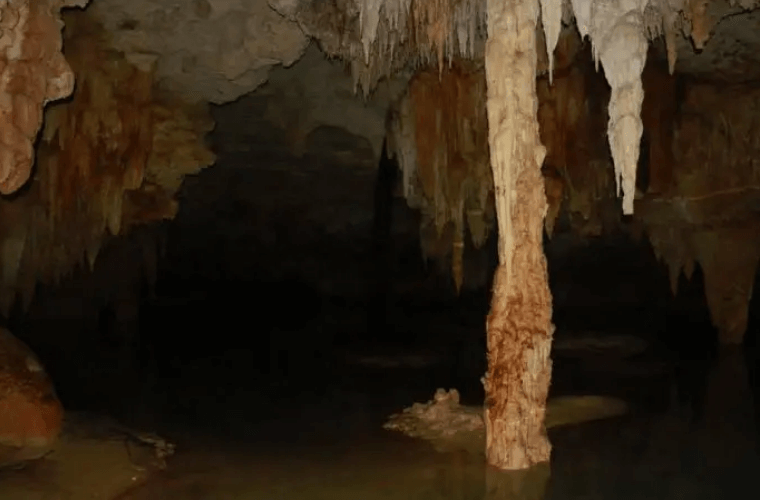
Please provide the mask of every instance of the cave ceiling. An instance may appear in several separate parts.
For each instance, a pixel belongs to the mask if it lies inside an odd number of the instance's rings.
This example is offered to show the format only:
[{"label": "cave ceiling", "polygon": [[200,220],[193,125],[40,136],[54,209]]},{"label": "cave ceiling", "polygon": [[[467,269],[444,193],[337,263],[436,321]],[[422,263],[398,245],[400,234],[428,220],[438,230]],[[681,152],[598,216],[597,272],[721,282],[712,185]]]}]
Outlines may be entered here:
[{"label": "cave ceiling", "polygon": [[[483,65],[488,0],[13,0],[0,3],[4,133],[0,140],[0,193],[14,193],[32,176],[20,196],[0,200],[3,305],[7,308],[20,287],[30,295],[37,280],[56,280],[83,259],[92,265],[106,234],[119,235],[131,227],[174,217],[181,180],[216,161],[205,138],[214,125],[209,106],[232,103],[253,91],[274,97],[265,115],[276,126],[289,128],[296,145],[321,125],[340,127],[366,138],[378,158],[384,133],[404,172],[404,190],[410,203],[428,214],[422,218],[440,236],[443,225],[454,223],[458,247],[465,229],[482,245],[494,221],[488,160]],[[677,275],[697,262],[710,269],[707,282],[726,272],[720,264],[741,254],[746,265],[731,272],[751,276],[759,256],[743,247],[723,255],[715,249],[720,237],[757,246],[760,197],[760,140],[755,139],[760,106],[760,11],[756,0],[536,0],[542,19],[537,23],[539,119],[546,148],[547,229],[550,234],[561,209],[580,215],[575,228],[598,233],[603,202],[610,200],[626,213],[633,213],[635,166],[640,151],[636,136],[617,131],[628,149],[608,146],[608,109],[620,118],[633,117],[634,130],[648,138],[649,185],[636,191],[636,209],[658,253]],[[645,101],[624,109],[611,103],[624,85],[634,85]],[[713,306],[714,319],[739,332],[742,315]],[[447,106],[445,130],[429,126],[435,107]],[[726,279],[712,286],[714,305],[734,284]],[[412,189],[413,177],[439,182]],[[752,287],[745,283],[737,296],[745,303]],[[682,77],[694,83],[684,92]],[[715,236],[723,228],[730,228],[730,235]],[[457,147],[442,146],[442,137]]]},{"label": "cave ceiling", "polygon": [[[386,54],[387,61],[366,59],[366,47],[360,27],[368,9],[385,4],[385,9],[409,7],[410,1],[310,0],[134,0],[94,0],[88,8],[110,34],[110,45],[125,54],[128,60],[143,68],[156,64],[156,77],[165,87],[181,93],[188,99],[220,103],[232,101],[266,82],[271,69],[278,65],[290,66],[303,55],[310,40],[314,39],[326,52],[346,58],[354,67],[355,76],[368,91],[379,78],[404,68],[413,54],[404,43],[399,43],[394,54]],[[677,54],[676,71],[708,78],[743,81],[760,79],[760,12],[751,10],[757,3],[752,0],[733,1],[727,0],[654,0],[649,3],[651,10],[666,12],[675,28],[672,33]],[[485,0],[451,2],[455,4],[468,4],[473,17],[483,16]],[[665,34],[658,13],[649,28],[654,38]],[[474,40],[470,53],[476,58],[482,58],[482,40]],[[565,13],[566,29],[575,29],[571,14]],[[696,43],[689,35],[698,28],[699,37]],[[699,12],[699,23],[692,21],[692,12]],[[664,44],[659,56],[667,57]]]}]

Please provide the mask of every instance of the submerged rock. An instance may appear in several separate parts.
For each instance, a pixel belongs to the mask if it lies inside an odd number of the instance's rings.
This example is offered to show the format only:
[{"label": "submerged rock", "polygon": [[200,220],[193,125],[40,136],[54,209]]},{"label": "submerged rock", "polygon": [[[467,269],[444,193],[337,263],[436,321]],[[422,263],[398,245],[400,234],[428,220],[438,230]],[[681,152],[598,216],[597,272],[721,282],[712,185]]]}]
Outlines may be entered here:
[{"label": "submerged rock", "polygon": [[[459,392],[455,388],[448,391],[438,389],[432,400],[426,403],[416,403],[411,407],[391,416],[383,428],[398,431],[408,436],[427,440],[437,449],[443,451],[462,449],[474,453],[483,453],[485,449],[485,426],[482,407],[460,405]],[[628,403],[615,398],[589,395],[587,396],[566,396],[550,399],[547,403],[545,422],[546,428],[552,428],[619,416],[628,412]]]},{"label": "submerged rock", "polygon": [[62,425],[64,410],[55,392],[53,384],[40,361],[31,349],[5,329],[0,328],[0,467],[14,466],[40,458],[49,452],[57,441]]}]

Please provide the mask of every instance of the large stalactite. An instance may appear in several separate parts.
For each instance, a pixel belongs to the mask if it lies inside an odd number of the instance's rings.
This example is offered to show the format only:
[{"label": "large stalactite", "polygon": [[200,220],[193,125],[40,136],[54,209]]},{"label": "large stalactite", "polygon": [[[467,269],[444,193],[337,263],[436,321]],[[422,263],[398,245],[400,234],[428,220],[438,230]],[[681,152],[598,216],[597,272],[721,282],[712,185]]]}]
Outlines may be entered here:
[{"label": "large stalactite", "polygon": [[178,207],[174,197],[185,174],[195,172],[213,162],[214,157],[204,144],[204,135],[214,127],[205,105],[189,105],[169,99],[155,91],[153,74],[134,67],[119,53],[108,49],[106,34],[85,13],[66,15],[66,55],[79,81],[72,101],[48,108],[37,154],[36,172],[33,181],[14,198],[0,200],[0,218],[4,223],[0,233],[0,247],[3,257],[0,297],[4,310],[8,311],[19,293],[25,305],[29,303],[37,282],[55,282],[85,260],[92,266],[107,235],[119,235],[136,225],[173,217]]},{"label": "large stalactite", "polygon": [[550,349],[554,329],[551,320],[551,301],[543,245],[543,223],[547,208],[541,169],[546,149],[541,145],[537,117],[536,75],[537,53],[535,32],[538,15],[538,2],[534,0],[489,0],[487,4],[488,16],[488,41],[486,49],[487,101],[491,161],[494,177],[495,199],[499,233],[499,265],[496,271],[487,326],[489,367],[485,382],[487,400],[485,410],[487,458],[490,464],[503,469],[524,469],[549,459],[551,447],[545,432],[544,419],[551,373]]},{"label": "large stalactite", "polygon": [[32,167],[34,155],[33,144],[42,124],[43,110],[46,104],[70,96],[74,86],[74,76],[62,53],[60,10],[65,7],[84,7],[89,0],[11,0],[0,3],[0,131],[0,193],[9,194],[17,190],[28,180]]},{"label": "large stalactite", "polygon": [[640,115],[644,95],[641,78],[645,63],[648,46],[645,27],[644,9],[649,0],[632,0],[628,2],[599,2],[591,0],[572,0],[577,26],[582,36],[589,35],[594,45],[594,56],[597,61],[601,60],[608,81],[612,90],[609,106],[608,136],[615,169],[615,177],[618,193],[623,192],[623,213],[632,215],[640,141],[643,128]]}]

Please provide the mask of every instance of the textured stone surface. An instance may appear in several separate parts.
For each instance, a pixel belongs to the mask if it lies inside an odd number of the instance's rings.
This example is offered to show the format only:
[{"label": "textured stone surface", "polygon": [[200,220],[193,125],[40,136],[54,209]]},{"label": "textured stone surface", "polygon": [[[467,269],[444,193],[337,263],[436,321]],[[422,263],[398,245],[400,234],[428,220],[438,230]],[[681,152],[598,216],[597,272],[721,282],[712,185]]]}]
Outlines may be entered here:
[{"label": "textured stone surface", "polygon": [[40,458],[52,449],[60,433],[64,411],[57,398],[53,385],[39,359],[27,346],[5,329],[0,329],[0,467]]},{"label": "textured stone surface", "polygon": [[0,247],[3,253],[0,304],[8,311],[17,295],[21,295],[27,305],[38,281],[51,282],[68,273],[85,258],[92,267],[108,234],[117,235],[136,225],[173,217],[177,208],[174,196],[186,174],[196,172],[212,163],[215,158],[202,139],[214,127],[206,103],[190,103],[157,92],[154,73],[136,68],[123,55],[108,49],[108,35],[89,13],[66,12],[66,57],[77,75],[77,90],[69,101],[52,106],[47,111],[37,150],[37,171],[34,179],[16,200],[0,200]]},{"label": "textured stone surface", "polygon": [[389,104],[406,89],[407,79],[402,76],[387,80],[366,100],[354,93],[353,82],[340,61],[330,59],[312,43],[300,60],[288,68],[279,67],[272,70],[267,84],[258,90],[254,95],[267,97],[267,105],[264,118],[286,132],[291,146],[296,154],[303,155],[309,134],[320,126],[338,127],[368,140],[378,161],[380,157],[382,143],[386,133],[386,115]]},{"label": "textured stone surface", "polygon": [[[439,450],[446,451],[462,449],[478,455],[484,453],[485,433],[485,425],[482,406],[468,406],[460,404],[460,396],[456,389],[446,390],[438,388],[433,399],[425,403],[416,403],[399,413],[392,415],[384,425],[386,429],[398,431],[411,437],[428,441]],[[553,428],[584,423],[590,421],[616,417],[628,412],[628,403],[619,399],[610,397],[585,395],[587,396],[568,396],[553,398],[547,404],[545,423],[546,428]]]},{"label": "textured stone surface", "polygon": [[33,144],[42,123],[43,109],[46,103],[68,97],[74,88],[74,76],[62,53],[60,9],[67,6],[84,6],[88,0],[13,0],[0,3],[0,131],[0,193],[7,194],[16,191],[28,180],[34,156]]},{"label": "textured stone surface", "polygon": [[279,64],[290,65],[300,57],[307,46],[308,40],[296,23],[286,19],[271,8],[265,0],[194,0],[189,2],[174,0],[144,0],[125,2],[118,0],[103,0],[93,3],[91,10],[111,35],[111,45],[126,55],[127,59],[143,69],[155,68],[156,76],[164,88],[172,90],[188,100],[221,103],[231,101],[256,88],[265,82],[272,67]]}]

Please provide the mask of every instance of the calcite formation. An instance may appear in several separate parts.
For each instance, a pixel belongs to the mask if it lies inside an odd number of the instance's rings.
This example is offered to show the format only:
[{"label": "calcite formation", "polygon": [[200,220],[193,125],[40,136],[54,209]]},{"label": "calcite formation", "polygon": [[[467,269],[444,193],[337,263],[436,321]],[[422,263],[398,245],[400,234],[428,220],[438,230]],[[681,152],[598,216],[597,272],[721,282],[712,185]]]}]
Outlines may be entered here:
[{"label": "calcite formation", "polygon": [[[349,60],[357,84],[368,94],[382,77],[393,73],[408,64],[421,65],[436,64],[440,71],[457,56],[481,59],[486,52],[486,1],[476,0],[423,2],[415,0],[346,0],[331,2],[304,1],[300,2],[273,2],[273,6],[297,22],[305,32],[319,39],[324,50]],[[640,116],[643,94],[641,79],[648,47],[648,40],[664,33],[671,67],[676,63],[675,33],[677,29],[690,34],[697,44],[705,44],[714,15],[703,2],[691,1],[684,5],[683,0],[639,0],[606,2],[590,0],[573,0],[568,2],[541,2],[541,19],[546,51],[546,69],[551,75],[554,65],[552,54],[560,37],[562,22],[574,17],[581,36],[591,38],[595,62],[601,62],[612,91],[609,107],[608,137],[613,159],[617,192],[621,194],[624,214],[632,213],[642,123]],[[684,12],[689,22],[683,22],[676,12]]]},{"label": "calcite formation", "polygon": [[488,156],[486,111],[484,105],[486,90],[483,72],[469,64],[460,61],[439,72],[435,70],[421,71],[410,82],[408,92],[397,106],[389,124],[392,153],[397,156],[402,172],[404,194],[410,206],[420,208],[423,215],[422,225],[432,221],[436,230],[436,237],[440,238],[447,226],[451,224],[452,271],[457,289],[461,288],[463,277],[462,260],[467,229],[475,249],[484,245],[493,224],[493,216],[489,206],[493,185]]},{"label": "calcite formation", "polygon": [[[757,258],[753,257],[755,216],[753,207],[758,193],[758,172],[754,161],[757,145],[752,141],[755,117],[743,111],[757,107],[755,90],[744,84],[734,85],[729,93],[719,82],[687,82],[670,74],[675,63],[669,44],[664,59],[653,58],[642,73],[642,88],[647,92],[640,109],[646,148],[634,166],[645,171],[634,206],[659,256],[669,264],[673,284],[683,268],[687,272],[698,262],[712,276],[706,279],[713,318],[725,341],[738,342],[742,336]],[[422,231],[425,251],[450,261],[458,284],[456,252],[463,247],[462,227],[468,229],[476,242],[494,226],[493,183],[471,160],[487,154],[487,147],[477,138],[484,125],[474,119],[480,115],[472,110],[462,111],[456,96],[445,90],[449,87],[469,85],[469,90],[457,91],[464,97],[482,95],[485,78],[477,64],[464,66],[455,59],[453,65],[419,71],[411,83],[409,92],[397,105],[390,131],[404,175],[405,196],[411,206],[423,209],[423,227],[434,226],[438,232]],[[571,213],[574,230],[591,235],[601,234],[619,216],[609,213],[615,196],[616,173],[609,158],[604,107],[611,95],[602,75],[594,71],[593,50],[581,49],[578,34],[562,29],[557,44],[555,69],[537,78],[538,110],[541,138],[547,149],[543,169],[548,208],[545,225],[550,236],[561,209]],[[481,150],[462,155],[470,164],[469,170],[452,169],[457,157],[447,147],[462,142],[455,134],[468,135]],[[468,187],[455,197],[446,190],[461,183]],[[466,119],[458,120],[445,110],[456,107]],[[429,100],[413,99],[425,84]],[[651,25],[649,6],[644,13],[645,25]],[[718,253],[717,246],[723,238],[730,242]],[[537,74],[550,65],[538,60]],[[425,180],[437,189],[423,189]],[[428,239],[446,239],[443,245]],[[740,226],[722,231],[723,226]],[[450,223],[451,229],[440,229]]]},{"label": "calcite formation", "polygon": [[[554,164],[549,166],[551,182],[541,183],[539,172],[546,153],[539,139],[535,78],[538,74],[536,32],[542,26],[550,86],[554,79],[553,53],[560,37],[562,20],[568,21],[568,3],[531,0],[508,2],[420,2],[413,0],[361,0],[355,4],[349,1],[330,4],[344,16],[330,16],[332,24],[314,21],[331,10],[308,1],[287,8],[288,14],[313,34],[338,29],[343,33],[358,33],[358,37],[329,37],[324,50],[349,59],[357,81],[367,92],[383,74],[391,74],[402,59],[417,65],[436,63],[442,83],[446,69],[457,56],[469,57],[482,49],[486,61],[490,151],[500,255],[489,322],[489,373],[485,383],[488,396],[486,408],[488,458],[500,468],[523,468],[548,458],[549,446],[540,430],[550,369],[548,353],[552,330],[539,223],[547,212],[544,184],[551,188],[553,204],[562,203],[562,190],[568,187],[569,197],[578,201],[580,192],[588,189],[588,182],[573,183],[568,161],[566,134],[545,133],[553,143]],[[569,2],[580,37],[590,39],[594,62],[601,65],[611,89],[606,129],[617,194],[622,197],[622,214],[633,214],[636,194],[646,203],[648,185],[637,194],[637,172],[641,166],[640,148],[643,131],[644,72],[650,40],[664,34],[668,71],[673,74],[677,61],[676,30],[691,38],[697,48],[703,48],[715,23],[735,6],[718,13],[705,1],[617,1],[573,0]],[[432,147],[419,138],[433,138],[443,130],[445,105],[411,101],[399,105],[400,122],[414,123],[415,140],[395,140],[405,173],[406,194],[410,199],[421,198],[408,187],[415,174],[422,186],[438,186],[421,196],[434,210],[433,219],[454,222],[453,246],[461,246],[463,195],[451,195],[450,186],[458,187],[446,141]],[[547,110],[563,112],[545,119],[559,118],[558,132],[578,127],[585,102],[574,104],[571,90]],[[594,180],[591,192],[608,187],[604,156],[593,162],[595,141],[589,137],[592,148],[573,159],[576,165],[584,165],[586,179]],[[730,332],[742,331],[744,323],[737,319],[736,306],[719,305],[717,299],[710,301],[714,320]],[[697,246],[712,249],[699,252],[709,275],[728,260],[717,251],[719,238],[713,234]],[[647,153],[664,155],[676,148],[679,138],[694,136],[673,133],[669,138],[658,137]],[[427,134],[415,116],[417,107],[437,110]],[[737,267],[754,269],[754,253],[742,250]],[[725,297],[729,290],[706,277],[708,285]],[[667,175],[656,175],[653,184],[660,189],[667,184]],[[731,138],[730,122],[723,118],[721,135]],[[575,92],[585,87],[584,75],[575,75]],[[738,295],[746,304],[749,288],[741,285]],[[590,202],[574,209],[590,215]],[[455,250],[452,257],[455,274],[460,257]],[[711,177],[701,173],[692,181],[707,180]],[[692,218],[682,222],[692,226],[701,224]],[[423,159],[416,169],[408,164]],[[725,153],[716,164],[726,164]],[[659,174],[669,167],[658,164]],[[731,242],[742,239],[725,235]],[[556,205],[549,214],[556,218]]]},{"label": "calcite formation", "polygon": [[154,73],[136,68],[121,54],[108,49],[101,26],[84,13],[67,14],[66,55],[78,77],[77,91],[70,102],[51,107],[48,111],[38,150],[38,172],[25,193],[14,200],[0,200],[0,218],[8,223],[0,231],[0,244],[3,254],[0,302],[6,311],[12,306],[16,296],[20,294],[24,304],[28,304],[37,281],[54,282],[86,259],[92,267],[106,236],[120,234],[129,226],[173,217],[178,207],[172,197],[179,188],[183,177],[212,163],[214,158],[202,139],[214,127],[205,104],[188,104],[178,99],[163,97],[156,92]]},{"label": "calcite formation", "polygon": [[9,194],[17,190],[28,180],[34,157],[33,144],[42,123],[43,109],[47,103],[70,96],[74,86],[74,75],[62,54],[60,10],[65,7],[86,5],[89,0],[7,0],[0,3],[0,130],[4,131],[0,137],[0,193]]},{"label": "calcite formation", "polygon": [[[487,141],[486,88],[485,70],[481,65],[457,59],[439,71],[436,67],[420,70],[410,82],[408,90],[394,105],[388,128],[390,149],[395,155],[402,171],[403,192],[409,206],[421,210],[421,239],[424,256],[447,262],[458,287],[467,279],[462,273],[462,253],[468,245],[474,250],[481,247],[493,231],[496,221],[492,172],[489,163],[489,149]],[[603,81],[594,71],[592,62],[583,60],[587,52],[579,50],[580,39],[576,32],[566,31],[561,35],[557,51],[556,74],[551,81],[546,74],[536,81],[541,139],[548,149],[543,167],[545,188],[549,206],[545,220],[546,230],[550,236],[561,209],[580,216],[584,222],[575,225],[576,230],[589,234],[601,234],[600,200],[614,200],[614,179],[610,172],[607,145],[603,135],[605,126],[604,99],[609,93]]]},{"label": "calcite formation", "polygon": [[64,412],[53,385],[39,359],[26,345],[5,329],[0,328],[0,468],[40,458],[50,451],[57,441],[62,425]]},{"label": "calcite formation", "polygon": [[547,208],[541,169],[547,151],[540,141],[537,117],[538,102],[535,85],[537,52],[535,30],[538,17],[538,4],[533,0],[488,0],[488,40],[485,56],[490,157],[494,179],[495,201],[499,234],[499,264],[495,273],[490,312],[486,322],[489,364],[484,383],[488,401],[485,407],[486,453],[489,463],[501,469],[524,469],[549,459],[551,447],[545,432],[544,420],[551,372],[550,350],[554,327],[551,321],[552,309],[543,244],[543,223]]},{"label": "calcite formation", "polygon": [[[67,15],[66,54],[73,71],[61,55],[60,8],[85,3],[81,0],[0,1],[0,104],[3,134],[0,138],[0,193],[14,193],[28,180],[45,104],[72,93],[74,72],[80,81],[72,101],[47,109],[34,179],[14,197],[0,200],[0,253],[2,257],[0,303],[7,311],[19,290],[27,303],[37,280],[54,281],[86,257],[92,265],[107,234],[123,234],[129,227],[173,216],[177,206],[173,198],[184,176],[214,162],[203,137],[212,127],[207,104],[230,102],[266,83],[274,66],[292,66],[314,38],[325,53],[344,59],[356,90],[368,97],[383,80],[420,70],[394,111],[388,140],[404,171],[404,189],[409,202],[423,209],[423,230],[430,227],[450,256],[457,286],[462,282],[462,255],[468,230],[474,247],[483,243],[493,225],[498,226],[500,260],[489,323],[489,404],[486,414],[489,461],[503,468],[520,468],[548,458],[549,447],[541,428],[550,367],[548,349],[552,334],[545,262],[540,248],[544,226],[550,234],[563,207],[582,221],[584,233],[601,233],[607,211],[599,206],[619,196],[618,212],[636,215],[675,278],[699,264],[703,268],[712,317],[726,342],[737,342],[746,326],[746,306],[758,260],[757,239],[758,144],[754,137],[757,93],[752,85],[737,82],[739,64],[754,57],[737,48],[741,39],[756,40],[757,1],[647,0],[194,0],[190,2],[97,0],[87,11]],[[317,120],[299,117],[301,101],[295,98],[287,110],[270,110],[269,117],[291,133],[294,145],[301,145]],[[382,132],[376,120],[362,130],[379,154]],[[671,76],[681,70],[701,74],[702,82]],[[747,79],[760,77],[757,63],[741,69]],[[724,19],[744,19],[741,29],[732,34]],[[362,116],[358,106],[343,114],[348,122]],[[686,43],[704,51],[698,56]]]},{"label": "calcite formation", "polygon": [[[483,416],[483,408],[479,406],[466,406],[461,404],[457,389],[446,390],[438,388],[431,401],[424,403],[416,403],[399,413],[392,415],[384,425],[385,429],[397,431],[409,436],[426,440],[442,451],[450,451],[460,449],[479,455],[484,451],[483,444],[485,440],[485,424]],[[614,398],[595,396],[566,396],[549,400],[547,404],[546,420],[545,424],[547,428],[575,425],[590,421],[615,417],[627,413],[628,405],[623,401]]]}]

